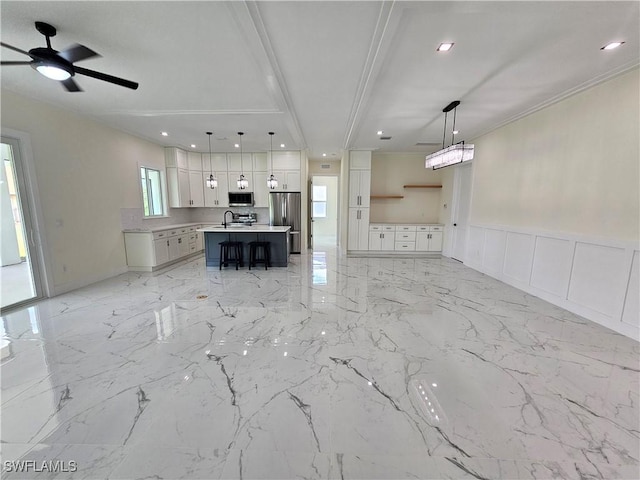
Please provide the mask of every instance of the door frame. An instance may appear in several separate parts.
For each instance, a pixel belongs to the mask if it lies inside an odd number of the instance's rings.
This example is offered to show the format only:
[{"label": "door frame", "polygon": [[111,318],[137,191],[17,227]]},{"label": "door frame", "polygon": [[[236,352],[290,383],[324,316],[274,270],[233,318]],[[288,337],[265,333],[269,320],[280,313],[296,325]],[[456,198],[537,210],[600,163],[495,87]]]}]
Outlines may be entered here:
[{"label": "door frame", "polygon": [[[2,127],[1,136],[1,141],[14,147],[14,160],[18,165],[15,170],[21,173],[18,177],[18,185],[23,213],[24,227],[26,231],[26,238],[29,248],[29,260],[32,265],[36,290],[36,297],[13,305],[10,309],[17,308],[46,297],[50,297],[54,295],[51,264],[46,247],[46,239],[45,226],[39,195],[31,138],[28,133],[8,128]],[[3,313],[9,309],[4,308]],[[25,206],[27,211],[25,216]]]},{"label": "door frame", "polygon": [[332,177],[337,179],[336,186],[336,238],[335,236],[336,247],[339,247],[340,231],[340,218],[341,214],[340,207],[340,174],[330,174],[312,173],[309,178],[308,185],[308,189],[309,193],[308,198],[308,212],[309,226],[308,245],[310,249],[313,249],[313,177]]},{"label": "door frame", "polygon": [[[473,161],[455,167],[454,173],[452,195],[452,206],[449,226],[451,235],[447,236],[451,239],[448,242],[448,256],[463,263],[466,261],[466,244],[468,237],[469,226],[468,224],[472,198],[473,188]],[[461,181],[462,169],[469,169],[470,181],[470,189],[466,193],[468,196],[468,214],[464,233],[465,237],[465,248],[462,258],[454,258],[455,237],[457,235],[454,231],[454,225],[457,221],[458,214],[460,209],[461,194],[463,194],[461,187]]]}]

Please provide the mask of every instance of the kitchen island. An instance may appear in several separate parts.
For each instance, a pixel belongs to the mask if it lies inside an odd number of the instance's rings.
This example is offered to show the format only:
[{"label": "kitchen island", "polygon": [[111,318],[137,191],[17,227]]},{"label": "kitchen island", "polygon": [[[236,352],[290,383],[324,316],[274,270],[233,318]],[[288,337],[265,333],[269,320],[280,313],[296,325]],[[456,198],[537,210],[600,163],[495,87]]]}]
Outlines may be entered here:
[{"label": "kitchen island", "polygon": [[270,241],[270,267],[287,267],[290,249],[289,240],[289,234],[290,226],[253,225],[248,226],[234,225],[227,225],[227,229],[222,225],[208,225],[196,230],[204,234],[205,258],[207,267],[219,267],[220,259],[220,248],[219,243],[223,241],[237,241],[242,242],[244,263],[248,266],[249,254],[249,242],[256,241]]}]

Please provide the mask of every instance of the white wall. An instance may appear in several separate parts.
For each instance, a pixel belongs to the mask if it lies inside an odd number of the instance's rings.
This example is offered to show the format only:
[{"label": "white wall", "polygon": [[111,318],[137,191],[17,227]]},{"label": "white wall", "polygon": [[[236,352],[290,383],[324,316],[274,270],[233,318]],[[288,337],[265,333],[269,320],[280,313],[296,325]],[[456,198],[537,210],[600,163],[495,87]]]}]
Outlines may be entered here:
[{"label": "white wall", "polygon": [[372,156],[371,187],[371,195],[402,195],[403,199],[371,199],[370,223],[439,223],[442,189],[404,189],[403,185],[419,184],[442,185],[443,170],[425,169],[425,153],[387,153],[373,152]]},{"label": "white wall", "polygon": [[471,209],[465,263],[470,266],[631,337],[638,338],[640,334],[640,312],[637,286],[640,231],[640,166],[639,75],[637,69],[562,101],[475,140],[475,152]]},{"label": "white wall", "polygon": [[139,164],[164,168],[164,153],[162,147],[102,125],[89,119],[44,103],[31,100],[2,89],[1,118],[3,127],[25,132],[30,135],[47,243],[45,253],[50,261],[54,295],[127,271],[121,223],[121,208],[141,208],[139,181]]}]

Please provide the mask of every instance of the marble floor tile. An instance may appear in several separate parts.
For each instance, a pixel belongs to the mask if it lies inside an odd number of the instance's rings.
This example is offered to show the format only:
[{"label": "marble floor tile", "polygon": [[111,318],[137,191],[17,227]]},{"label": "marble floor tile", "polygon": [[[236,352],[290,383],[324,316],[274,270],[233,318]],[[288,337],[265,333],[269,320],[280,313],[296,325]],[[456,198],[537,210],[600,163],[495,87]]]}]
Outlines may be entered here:
[{"label": "marble floor tile", "polygon": [[[127,273],[1,317],[3,357],[0,373],[2,422],[0,426],[3,478],[250,478],[397,479],[412,478],[597,479],[640,478],[639,343],[445,258],[350,258],[328,251],[294,256],[289,267],[247,271],[206,269],[202,257],[155,273]],[[60,471],[72,461],[78,467],[73,471]],[[35,467],[56,467],[58,471],[34,471]]]}]

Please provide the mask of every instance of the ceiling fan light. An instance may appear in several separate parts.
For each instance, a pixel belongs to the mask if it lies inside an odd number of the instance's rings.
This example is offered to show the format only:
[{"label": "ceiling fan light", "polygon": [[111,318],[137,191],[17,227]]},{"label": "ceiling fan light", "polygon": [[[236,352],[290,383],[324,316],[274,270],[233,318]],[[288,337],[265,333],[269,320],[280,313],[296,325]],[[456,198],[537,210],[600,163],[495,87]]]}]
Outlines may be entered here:
[{"label": "ceiling fan light", "polygon": [[55,80],[60,81],[66,80],[71,77],[71,73],[64,69],[56,66],[44,64],[36,65],[36,70],[44,76],[51,79]]}]

